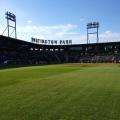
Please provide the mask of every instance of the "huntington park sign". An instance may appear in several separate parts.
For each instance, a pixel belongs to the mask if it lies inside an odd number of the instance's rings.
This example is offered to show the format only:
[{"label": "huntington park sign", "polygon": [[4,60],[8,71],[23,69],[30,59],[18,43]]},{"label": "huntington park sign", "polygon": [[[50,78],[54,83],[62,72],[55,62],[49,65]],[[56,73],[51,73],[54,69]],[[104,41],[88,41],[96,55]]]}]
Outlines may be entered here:
[{"label": "huntington park sign", "polygon": [[71,45],[72,44],[72,40],[47,40],[35,38],[32,37],[31,40],[32,43],[40,44],[51,45]]}]

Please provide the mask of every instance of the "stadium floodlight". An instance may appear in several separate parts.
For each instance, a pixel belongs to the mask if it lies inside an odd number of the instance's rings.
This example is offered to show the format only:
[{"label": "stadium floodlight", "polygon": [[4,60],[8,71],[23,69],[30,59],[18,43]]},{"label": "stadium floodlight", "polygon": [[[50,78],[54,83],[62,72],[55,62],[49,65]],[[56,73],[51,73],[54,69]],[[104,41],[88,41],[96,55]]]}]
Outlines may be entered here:
[{"label": "stadium floodlight", "polygon": [[87,29],[98,28],[99,28],[99,22],[92,22],[87,24]]},{"label": "stadium floodlight", "polygon": [[6,15],[6,19],[10,20],[14,22],[16,21],[16,16],[12,13],[7,11],[5,14]]},{"label": "stadium floodlight", "polygon": [[[97,36],[97,44],[99,41],[98,32],[99,26],[99,22],[90,22],[92,23],[88,23],[87,26],[87,45],[90,41],[89,38],[89,34],[96,34]],[[96,32],[93,32],[89,33],[89,29],[96,29]]]},{"label": "stadium floodlight", "polygon": [[[5,30],[3,31],[3,35],[4,33],[8,28],[8,37],[10,37],[13,33],[14,31],[15,33],[15,38],[17,38],[16,27],[16,18],[15,14],[12,13],[7,11],[5,14],[6,17],[5,17],[7,20],[7,26]],[[13,30],[10,34],[10,27],[14,29]],[[12,25],[11,26],[10,21],[14,22],[14,25]]]}]

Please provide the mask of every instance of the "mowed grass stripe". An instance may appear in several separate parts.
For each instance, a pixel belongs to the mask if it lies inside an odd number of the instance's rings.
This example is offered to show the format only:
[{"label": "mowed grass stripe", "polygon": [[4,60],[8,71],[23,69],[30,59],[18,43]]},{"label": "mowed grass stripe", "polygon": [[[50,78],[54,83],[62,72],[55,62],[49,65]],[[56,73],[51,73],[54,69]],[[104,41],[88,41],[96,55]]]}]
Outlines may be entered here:
[{"label": "mowed grass stripe", "polygon": [[[120,93],[120,82],[119,77],[120,79],[119,71],[120,73],[120,67],[117,65],[111,65],[97,64],[99,65],[86,64],[82,65],[78,64],[68,64],[66,65],[44,66],[42,70],[39,66],[36,70],[34,67],[27,68],[23,68],[23,70],[30,71],[32,68],[34,72],[41,71],[45,74],[45,77],[41,77],[41,75],[35,76],[32,77],[32,72],[28,73],[28,78],[23,76],[22,75],[20,79],[13,75],[13,79],[18,79],[21,81],[16,84],[5,85],[0,88],[0,120],[30,120],[36,119],[43,120],[120,120]],[[3,76],[4,80],[9,81],[6,75],[9,70],[2,70],[6,71]],[[16,71],[22,72],[22,67]],[[49,75],[46,75],[46,71],[50,71]],[[43,69],[48,69],[43,72]],[[28,79],[31,78],[33,79]]]},{"label": "mowed grass stripe", "polygon": [[[46,66],[42,67],[44,66],[36,67],[28,67],[12,69],[0,70],[0,87],[5,87],[3,86],[11,85],[21,82],[25,82],[26,80],[31,81],[29,80],[34,80],[44,78],[51,76],[53,76],[59,74],[70,72],[76,70],[78,70],[78,68],[72,67],[71,68],[69,67],[64,66],[64,65],[60,67],[56,67],[56,65],[52,66],[54,65],[49,65],[51,66]],[[6,77],[4,80],[5,75]]]}]

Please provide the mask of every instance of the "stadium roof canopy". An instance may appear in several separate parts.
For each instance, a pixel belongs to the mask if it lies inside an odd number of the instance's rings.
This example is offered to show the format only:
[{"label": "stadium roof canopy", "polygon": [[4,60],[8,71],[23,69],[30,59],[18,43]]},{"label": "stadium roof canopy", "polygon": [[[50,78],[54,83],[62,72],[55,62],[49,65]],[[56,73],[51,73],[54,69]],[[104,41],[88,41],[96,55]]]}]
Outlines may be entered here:
[{"label": "stadium roof canopy", "polygon": [[98,43],[83,44],[79,44],[65,45],[51,45],[37,44],[21,40],[17,39],[4,36],[0,35],[0,49],[9,49],[13,50],[11,49],[17,50],[28,49],[32,48],[45,49],[68,49],[72,47],[88,47],[86,46],[90,47],[99,46],[116,45],[120,45],[120,42],[114,42]]}]

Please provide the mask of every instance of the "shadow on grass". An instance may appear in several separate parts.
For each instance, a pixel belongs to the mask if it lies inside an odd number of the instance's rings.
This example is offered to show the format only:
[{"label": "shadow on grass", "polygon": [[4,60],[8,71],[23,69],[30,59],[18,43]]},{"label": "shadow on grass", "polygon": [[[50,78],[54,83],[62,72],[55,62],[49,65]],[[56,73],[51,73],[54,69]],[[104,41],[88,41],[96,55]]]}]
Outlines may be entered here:
[{"label": "shadow on grass", "polygon": [[[27,64],[13,65],[0,65],[0,70],[7,69],[17,68],[26,67],[39,66],[52,65],[60,65],[62,64],[63,65],[71,67],[75,66],[74,67],[76,66],[77,67],[84,67],[82,68],[89,67],[94,67],[104,65],[111,65],[114,63],[107,63],[109,64],[101,63],[66,63],[68,64],[64,63],[59,64]],[[118,64],[118,67],[120,67],[120,64]]]},{"label": "shadow on grass", "polygon": [[28,65],[0,65],[0,70],[7,69],[18,68],[25,67],[38,66],[42,66],[46,64],[37,64],[39,65],[34,64],[30,64]]}]

